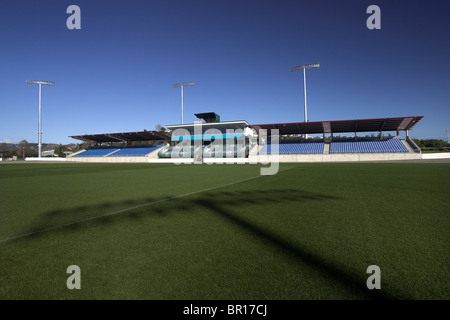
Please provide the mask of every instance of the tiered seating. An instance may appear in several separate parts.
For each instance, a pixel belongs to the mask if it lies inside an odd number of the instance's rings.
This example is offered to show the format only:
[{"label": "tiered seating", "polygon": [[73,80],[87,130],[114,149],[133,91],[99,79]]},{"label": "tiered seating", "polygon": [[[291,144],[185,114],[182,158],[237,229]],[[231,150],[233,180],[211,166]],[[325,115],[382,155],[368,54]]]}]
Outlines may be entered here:
[{"label": "tiered seating", "polygon": [[409,152],[405,146],[400,139],[396,138],[390,138],[388,139],[366,139],[354,141],[332,141],[330,147],[330,153],[334,154],[339,153],[376,153]]},{"label": "tiered seating", "polygon": [[89,149],[74,156],[75,157],[103,157],[117,150],[120,150],[117,148],[110,148],[106,149]]},{"label": "tiered seating", "polygon": [[238,148],[234,147],[228,148],[224,145],[222,149],[218,148],[211,148],[211,146],[186,146],[182,149],[181,147],[177,148],[172,146],[164,148],[158,153],[158,158],[193,158],[198,149],[201,148],[202,156],[204,158],[217,158],[246,157],[248,156],[249,148],[248,146],[243,146]]},{"label": "tiered seating", "polygon": [[[324,150],[324,142],[320,140],[321,141],[307,142],[280,142],[278,146],[279,150],[278,151],[279,154],[322,154]],[[268,144],[264,145],[259,152],[259,154],[272,154],[272,146],[269,142]]]},{"label": "tiered seating", "polygon": [[233,158],[237,157],[239,158],[248,156],[248,151],[249,147],[247,146],[237,146],[235,145],[231,146],[227,146],[225,145],[221,148],[214,148],[210,146],[203,147],[202,152],[202,156],[205,158]]},{"label": "tiered seating", "polygon": [[162,146],[157,146],[153,147],[144,147],[128,148],[124,148],[110,155],[109,157],[114,157],[133,156],[145,156],[150,153],[161,147]]},{"label": "tiered seating", "polygon": [[182,150],[180,146],[180,148],[176,148],[173,146],[169,146],[164,148],[158,152],[158,157],[161,158],[173,158],[171,157],[178,158],[193,158],[194,156],[194,147],[192,146],[184,146]]}]

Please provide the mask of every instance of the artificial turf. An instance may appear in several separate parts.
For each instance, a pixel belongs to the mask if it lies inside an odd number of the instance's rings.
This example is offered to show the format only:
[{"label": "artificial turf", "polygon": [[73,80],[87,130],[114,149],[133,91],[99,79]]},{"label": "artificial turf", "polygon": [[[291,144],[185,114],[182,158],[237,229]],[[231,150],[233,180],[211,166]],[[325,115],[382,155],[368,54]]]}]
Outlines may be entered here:
[{"label": "artificial turf", "polygon": [[[351,163],[281,164],[277,175],[260,176],[260,165],[90,164],[72,163],[46,164],[0,164],[0,299],[268,299],[450,299],[449,214],[450,163]],[[369,290],[366,285],[368,265],[378,265],[381,271],[381,290]],[[81,268],[81,290],[68,290],[66,268],[75,264]]]}]

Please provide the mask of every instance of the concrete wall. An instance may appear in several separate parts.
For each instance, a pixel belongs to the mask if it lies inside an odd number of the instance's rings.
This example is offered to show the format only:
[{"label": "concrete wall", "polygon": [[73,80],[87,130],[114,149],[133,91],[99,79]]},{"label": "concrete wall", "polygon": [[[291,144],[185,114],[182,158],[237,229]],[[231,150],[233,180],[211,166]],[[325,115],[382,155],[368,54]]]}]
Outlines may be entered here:
[{"label": "concrete wall", "polygon": [[[249,158],[204,158],[202,162],[207,163],[263,163],[275,162],[286,163],[295,162],[347,162],[370,161],[416,160],[425,159],[443,159],[450,158],[450,153],[421,154],[413,153],[361,153],[359,154],[305,154],[283,155],[249,156]],[[187,158],[161,159],[157,158],[157,149],[151,155],[151,157],[147,156],[143,157],[83,157],[67,158],[61,161],[74,162],[109,163],[193,163],[194,159]],[[50,162],[55,158],[49,158]]]},{"label": "concrete wall", "polygon": [[149,158],[144,156],[145,157],[76,157],[66,158],[68,163],[69,162],[75,162],[96,163],[143,163],[148,162]]},{"label": "concrete wall", "polygon": [[282,155],[275,156],[273,155],[250,157],[249,162],[251,163],[255,161],[265,163],[278,161],[282,163],[285,162],[341,162],[364,161],[386,161],[399,160],[422,159],[422,154],[402,153],[362,153],[360,154],[304,154]]}]

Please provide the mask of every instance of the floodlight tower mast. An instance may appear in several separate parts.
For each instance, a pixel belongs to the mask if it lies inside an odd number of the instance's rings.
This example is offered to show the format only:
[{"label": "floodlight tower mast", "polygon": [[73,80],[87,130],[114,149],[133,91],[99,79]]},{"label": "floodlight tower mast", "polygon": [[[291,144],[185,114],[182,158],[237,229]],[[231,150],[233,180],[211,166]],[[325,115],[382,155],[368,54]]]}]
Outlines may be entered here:
[{"label": "floodlight tower mast", "polygon": [[[291,73],[292,72],[300,70],[303,70],[304,96],[304,122],[307,122],[307,108],[306,89],[306,69],[315,68],[319,68],[321,64],[317,63],[313,63],[313,64],[300,65],[296,66],[290,68]],[[307,137],[307,135],[304,136]]]},{"label": "floodlight tower mast", "polygon": [[182,83],[176,83],[171,86],[174,88],[181,87],[181,124],[183,124],[183,87],[186,86],[194,86],[194,82],[184,82]]},{"label": "floodlight tower mast", "polygon": [[41,85],[45,85],[54,86],[55,82],[36,80],[26,80],[26,84],[38,84],[39,86],[39,106],[38,127],[38,157],[41,158],[42,137],[42,127],[41,106]]}]

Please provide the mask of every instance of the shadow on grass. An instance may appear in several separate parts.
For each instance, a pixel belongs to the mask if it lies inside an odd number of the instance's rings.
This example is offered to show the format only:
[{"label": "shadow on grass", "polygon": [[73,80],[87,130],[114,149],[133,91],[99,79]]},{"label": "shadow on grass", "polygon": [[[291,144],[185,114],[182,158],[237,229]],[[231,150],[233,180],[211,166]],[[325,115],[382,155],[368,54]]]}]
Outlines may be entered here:
[{"label": "shadow on grass", "polygon": [[[237,191],[233,192],[227,191],[212,191],[178,197],[158,198],[146,198],[138,200],[129,200],[115,203],[109,202],[90,207],[86,206],[79,206],[71,209],[55,210],[44,215],[42,221],[28,232],[27,237],[40,237],[45,236],[46,232],[55,229],[61,229],[68,232],[84,227],[92,227],[86,223],[92,221],[102,224],[117,222],[121,219],[138,219],[148,217],[152,214],[167,215],[180,210],[193,213],[197,210],[203,208],[213,212],[244,232],[258,237],[264,243],[269,246],[275,247],[278,251],[295,260],[310,267],[334,281],[350,292],[363,299],[399,299],[381,290],[369,290],[366,286],[365,278],[357,276],[335,264],[327,261],[319,255],[302,247],[297,243],[293,243],[267,229],[260,227],[248,219],[234,212],[231,208],[248,204],[264,206],[273,203],[284,203],[288,201],[300,204],[306,201],[317,201],[340,200],[336,197],[293,189],[273,189],[267,190]],[[53,226],[56,217],[70,217],[77,216],[81,213],[91,213],[89,217],[57,226]],[[92,216],[92,213],[106,212],[97,216]]]}]

